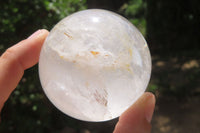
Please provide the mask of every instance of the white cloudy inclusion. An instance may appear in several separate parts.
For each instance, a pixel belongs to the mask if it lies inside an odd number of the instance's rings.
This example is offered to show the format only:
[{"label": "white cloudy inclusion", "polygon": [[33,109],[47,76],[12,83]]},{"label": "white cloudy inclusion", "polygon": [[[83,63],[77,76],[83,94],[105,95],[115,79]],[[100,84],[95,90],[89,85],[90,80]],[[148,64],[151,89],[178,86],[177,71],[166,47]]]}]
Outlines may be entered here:
[{"label": "white cloudy inclusion", "polygon": [[45,41],[40,55],[39,66],[39,73],[42,86],[47,96],[54,105],[63,112],[68,115],[81,120],[90,121],[106,121],[118,117],[144,93],[150,78],[151,68],[151,58],[147,44],[140,32],[129,22],[124,18],[114,13],[108,11],[94,9],[77,12],[63,19],[53,28]]}]

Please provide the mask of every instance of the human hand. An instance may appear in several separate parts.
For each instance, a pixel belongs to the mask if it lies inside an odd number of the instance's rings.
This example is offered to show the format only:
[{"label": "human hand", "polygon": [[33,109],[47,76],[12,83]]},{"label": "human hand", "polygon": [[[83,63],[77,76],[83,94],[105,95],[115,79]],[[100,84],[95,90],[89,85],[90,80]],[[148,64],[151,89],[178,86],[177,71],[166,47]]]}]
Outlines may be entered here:
[{"label": "human hand", "polygon": [[155,97],[152,93],[148,92],[145,92],[134,104],[121,115],[113,133],[150,133],[151,131],[151,121],[155,106]]},{"label": "human hand", "polygon": [[39,54],[43,43],[48,34],[48,31],[46,30],[39,30],[33,34],[28,38],[20,42],[8,49],[7,49],[5,53],[4,52],[0,58],[0,112],[5,102],[8,98],[12,91],[14,90],[21,79],[25,70],[31,67],[37,63],[39,59]]},{"label": "human hand", "polygon": [[[25,70],[31,67],[37,63],[39,59],[39,54],[43,43],[48,34],[48,30],[39,30],[36,32],[28,38],[20,42],[7,50],[6,51],[0,58],[0,111],[11,93],[14,90],[21,79]],[[155,105],[155,98],[153,94],[146,92],[141,96],[135,104],[134,104],[121,115],[117,124],[115,128],[114,133],[150,133],[151,127],[150,123],[153,113]]]}]

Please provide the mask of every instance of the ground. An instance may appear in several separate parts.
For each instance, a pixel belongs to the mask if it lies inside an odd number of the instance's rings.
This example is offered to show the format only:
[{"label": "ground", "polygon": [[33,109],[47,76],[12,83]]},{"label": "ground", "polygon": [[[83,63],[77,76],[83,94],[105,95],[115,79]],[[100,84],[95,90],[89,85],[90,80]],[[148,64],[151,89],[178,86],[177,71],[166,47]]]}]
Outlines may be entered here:
[{"label": "ground", "polygon": [[173,98],[166,98],[158,99],[157,102],[156,109],[154,115],[154,117],[152,123],[153,128],[152,129],[152,133],[196,133],[200,131],[200,112],[200,108],[199,104],[200,98],[198,97],[193,97],[189,99],[191,100],[183,101],[178,101]]},{"label": "ground", "polygon": [[[199,104],[200,98],[198,97],[194,97],[187,101],[178,101],[174,99],[176,98],[167,98],[157,99],[156,110],[155,108],[154,116],[152,122],[152,133],[198,133],[199,130],[200,132],[200,112],[200,108]],[[114,120],[102,123],[93,123],[81,122],[81,130],[80,132],[76,132],[74,129],[67,127],[64,128],[61,133],[107,133],[112,133],[112,132],[117,121],[117,119]]]}]

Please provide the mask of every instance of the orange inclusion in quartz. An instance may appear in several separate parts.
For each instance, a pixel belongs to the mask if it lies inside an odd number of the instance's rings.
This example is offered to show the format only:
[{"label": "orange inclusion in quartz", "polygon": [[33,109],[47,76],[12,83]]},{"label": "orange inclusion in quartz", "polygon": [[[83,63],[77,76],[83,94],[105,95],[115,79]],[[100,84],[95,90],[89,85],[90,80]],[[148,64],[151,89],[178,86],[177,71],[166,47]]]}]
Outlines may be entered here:
[{"label": "orange inclusion in quartz", "polygon": [[94,56],[99,54],[99,52],[94,51],[90,51]]}]

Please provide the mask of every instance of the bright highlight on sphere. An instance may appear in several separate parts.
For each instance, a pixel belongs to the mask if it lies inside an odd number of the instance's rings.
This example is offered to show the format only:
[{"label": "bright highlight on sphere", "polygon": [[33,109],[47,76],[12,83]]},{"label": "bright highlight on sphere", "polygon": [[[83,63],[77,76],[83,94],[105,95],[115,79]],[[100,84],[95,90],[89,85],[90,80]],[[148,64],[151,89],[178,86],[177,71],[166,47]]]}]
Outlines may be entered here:
[{"label": "bright highlight on sphere", "polygon": [[151,58],[147,44],[141,33],[127,20],[121,16],[109,11],[96,9],[91,9],[75,13],[63,19],[53,28],[45,41],[41,51],[39,63],[39,73],[42,86],[47,96],[56,107],[66,114],[77,119],[88,121],[106,121],[118,117],[140,97],[144,92],[149,82],[151,70]]}]

